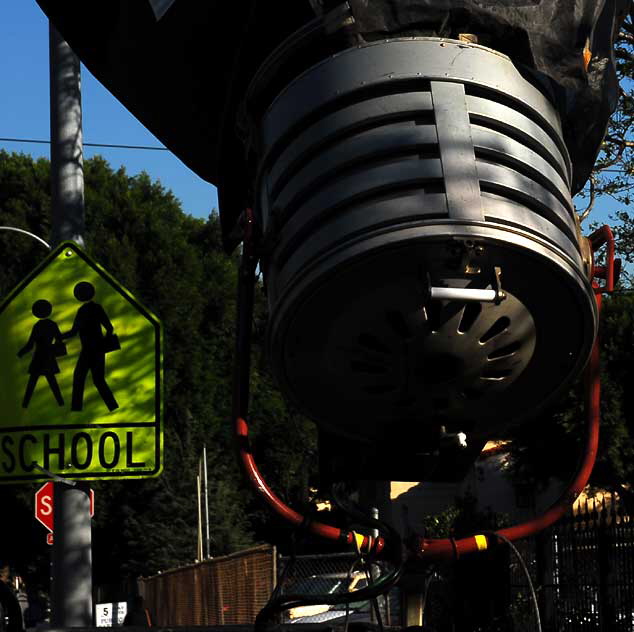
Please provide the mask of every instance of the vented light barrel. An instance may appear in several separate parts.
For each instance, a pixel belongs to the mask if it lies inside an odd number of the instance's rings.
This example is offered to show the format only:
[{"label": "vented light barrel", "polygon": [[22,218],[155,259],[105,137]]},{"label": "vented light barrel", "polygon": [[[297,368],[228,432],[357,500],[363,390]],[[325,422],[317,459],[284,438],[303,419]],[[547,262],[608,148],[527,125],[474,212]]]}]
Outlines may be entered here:
[{"label": "vented light barrel", "polygon": [[307,70],[280,93],[262,117],[257,216],[265,235],[266,253],[262,261],[270,309],[268,347],[277,381],[297,406],[329,430],[346,436],[376,440],[399,433],[414,440],[433,436],[441,426],[486,438],[533,414],[576,376],[586,363],[597,328],[597,312],[570,192],[571,166],[555,109],[546,95],[505,56],[483,47],[450,40],[412,38],[384,41],[344,51]]}]

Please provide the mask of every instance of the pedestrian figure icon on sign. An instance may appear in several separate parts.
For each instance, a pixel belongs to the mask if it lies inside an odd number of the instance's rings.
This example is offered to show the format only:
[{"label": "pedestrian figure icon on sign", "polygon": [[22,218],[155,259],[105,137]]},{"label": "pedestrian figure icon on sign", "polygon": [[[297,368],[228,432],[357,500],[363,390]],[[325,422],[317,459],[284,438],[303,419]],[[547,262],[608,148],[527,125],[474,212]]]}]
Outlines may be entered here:
[{"label": "pedestrian figure icon on sign", "polygon": [[[105,357],[106,353],[120,349],[118,339],[114,332],[114,328],[102,306],[92,300],[95,295],[95,287],[86,280],[75,284],[74,295],[77,300],[84,303],[77,311],[71,330],[62,334],[62,338],[66,339],[78,335],[81,343],[81,351],[73,375],[72,402],[71,411],[81,411],[83,407],[83,402],[85,383],[89,371],[91,372],[93,383],[110,412],[118,408],[118,404],[105,379]],[[106,337],[103,336],[102,327],[106,330]]]},{"label": "pedestrian figure icon on sign", "polygon": [[61,373],[55,356],[65,355],[66,351],[58,325],[49,318],[52,312],[52,306],[49,301],[42,299],[33,302],[32,311],[33,315],[39,319],[34,325],[27,343],[17,354],[19,359],[34,348],[32,359],[28,369],[29,377],[23,398],[22,407],[27,409],[39,377],[44,375],[59,406],[63,406],[64,402],[55,374]]}]

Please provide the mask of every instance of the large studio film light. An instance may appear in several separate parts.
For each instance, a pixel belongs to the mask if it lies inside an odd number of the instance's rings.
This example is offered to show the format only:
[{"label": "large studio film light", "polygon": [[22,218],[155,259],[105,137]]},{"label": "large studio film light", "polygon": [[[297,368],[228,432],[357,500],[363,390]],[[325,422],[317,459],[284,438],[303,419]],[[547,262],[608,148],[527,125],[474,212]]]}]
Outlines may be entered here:
[{"label": "large studio film light", "polygon": [[[282,391],[329,435],[372,445],[388,444],[402,461],[423,449],[434,452],[447,434],[465,433],[471,445],[479,446],[529,418],[562,391],[585,367],[596,339],[598,315],[592,251],[604,237],[583,238],[571,199],[588,179],[618,94],[613,52],[614,37],[629,5],[626,0],[577,0],[573,11],[569,0],[288,0],[284,2],[187,2],[183,0],[115,0],[100,2],[37,0],[89,69],[160,139],[200,176],[217,185],[225,245],[229,251],[243,241],[246,254],[262,269],[270,310],[267,344],[273,370]],[[607,266],[608,287],[614,282],[613,269]],[[249,400],[243,387],[237,403]],[[250,328],[247,309],[242,324]]]}]

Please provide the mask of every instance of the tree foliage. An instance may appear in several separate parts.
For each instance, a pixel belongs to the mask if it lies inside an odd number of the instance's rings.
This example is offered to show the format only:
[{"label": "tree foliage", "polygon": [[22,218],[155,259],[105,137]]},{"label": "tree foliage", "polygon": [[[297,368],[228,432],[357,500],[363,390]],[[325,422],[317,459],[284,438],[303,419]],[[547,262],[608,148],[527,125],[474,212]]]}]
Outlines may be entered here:
[{"label": "tree foliage", "polygon": [[[631,268],[626,265],[619,290],[615,295],[604,299],[600,326],[602,399],[601,408],[601,429],[598,461],[591,480],[594,485],[620,491],[634,512],[634,497],[630,491],[634,482],[634,402],[630,386],[634,381],[634,296],[631,285]],[[610,121],[595,169],[581,197],[585,199],[585,208],[579,209],[580,219],[593,219],[592,213],[600,199],[614,209],[612,217],[617,244],[617,254],[627,263],[634,263],[634,219],[629,211],[634,199],[634,83],[632,79],[634,68],[634,2],[618,36],[615,54],[620,85],[620,96],[617,109]],[[556,406],[519,432],[513,447],[513,476],[534,485],[546,484],[550,476],[557,476],[565,480],[575,469],[585,437],[582,380]]]},{"label": "tree foliage", "polygon": [[615,56],[620,87],[620,94],[617,108],[609,123],[599,156],[592,174],[581,197],[586,199],[586,204],[580,211],[581,220],[589,218],[597,202],[602,198],[618,208],[617,216],[622,219],[621,214],[628,215],[623,207],[629,207],[632,201],[632,192],[634,188],[634,172],[633,168],[634,150],[634,84],[632,80],[634,69],[634,2],[629,14],[623,24],[616,41]]},{"label": "tree foliage", "polygon": [[[196,554],[197,528],[196,477],[202,446],[206,443],[208,455],[210,517],[213,555],[228,553],[262,539],[275,540],[275,535],[243,481],[235,456],[230,419],[237,256],[227,257],[222,250],[219,219],[215,212],[205,221],[186,215],[174,195],[144,173],[130,178],[122,168],[115,172],[102,158],[96,157],[85,162],[86,251],[163,321],[165,334],[164,368],[165,388],[165,470],[161,478],[143,481],[95,482],[96,502],[93,557],[96,582],[113,582],[122,577],[151,573],[192,561]],[[255,440],[256,451],[267,463],[267,473],[282,496],[300,500],[314,465],[314,430],[308,422],[288,409],[266,372],[262,349],[262,327],[258,327],[254,346],[253,409],[257,412]],[[25,229],[46,238],[50,231],[50,173],[48,161],[0,151],[0,224]],[[13,517],[2,524],[0,536],[0,557],[10,557],[22,572],[48,574],[43,530],[32,518],[34,485],[0,487],[2,513]],[[0,231],[0,297],[4,295],[45,257],[44,246],[17,233]],[[258,291],[257,318],[264,319],[263,293]]]}]

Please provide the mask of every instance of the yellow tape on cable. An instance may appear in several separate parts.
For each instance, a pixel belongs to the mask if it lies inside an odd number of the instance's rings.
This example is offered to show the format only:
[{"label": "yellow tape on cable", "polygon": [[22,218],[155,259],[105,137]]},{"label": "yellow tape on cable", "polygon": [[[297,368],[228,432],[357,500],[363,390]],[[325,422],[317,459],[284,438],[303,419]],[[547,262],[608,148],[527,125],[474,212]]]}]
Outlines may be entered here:
[{"label": "yellow tape on cable", "polygon": [[476,535],[474,536],[476,543],[476,544],[478,551],[482,551],[487,549],[488,545],[486,536],[482,535]]},{"label": "yellow tape on cable", "polygon": [[356,532],[353,532],[353,533],[356,543],[357,550],[360,551],[362,550],[362,546],[365,538],[365,536]]}]

